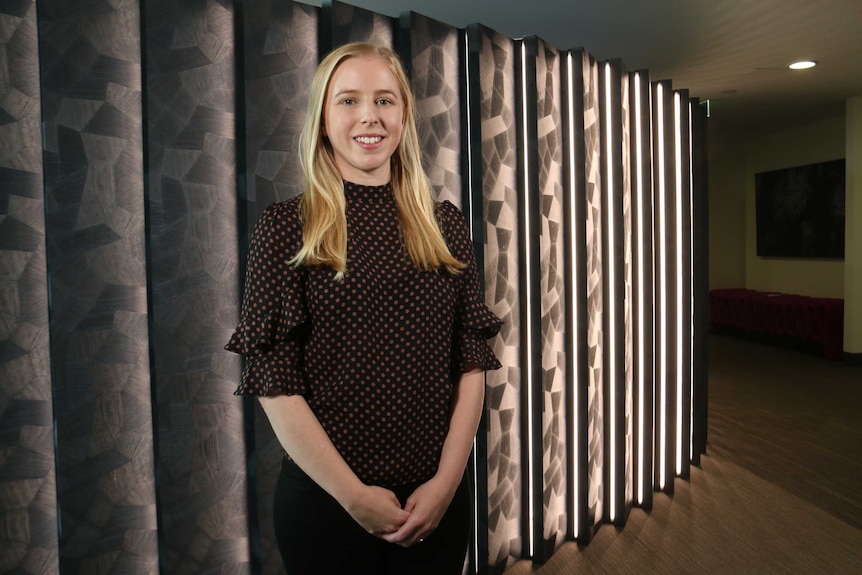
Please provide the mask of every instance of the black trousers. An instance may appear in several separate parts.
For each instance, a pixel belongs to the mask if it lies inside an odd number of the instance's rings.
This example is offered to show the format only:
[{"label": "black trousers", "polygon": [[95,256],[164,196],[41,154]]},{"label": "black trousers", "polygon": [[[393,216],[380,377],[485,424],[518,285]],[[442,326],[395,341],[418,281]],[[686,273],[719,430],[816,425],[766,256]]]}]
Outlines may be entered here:
[{"label": "black trousers", "polygon": [[[470,490],[466,477],[461,483],[446,513],[435,531],[422,542],[406,548],[386,542],[368,533],[341,507],[339,503],[315,483],[293,462],[284,458],[275,494],[274,509],[275,534],[287,575],[461,575],[471,531]],[[422,483],[415,483],[392,489],[403,505],[407,498]]]}]

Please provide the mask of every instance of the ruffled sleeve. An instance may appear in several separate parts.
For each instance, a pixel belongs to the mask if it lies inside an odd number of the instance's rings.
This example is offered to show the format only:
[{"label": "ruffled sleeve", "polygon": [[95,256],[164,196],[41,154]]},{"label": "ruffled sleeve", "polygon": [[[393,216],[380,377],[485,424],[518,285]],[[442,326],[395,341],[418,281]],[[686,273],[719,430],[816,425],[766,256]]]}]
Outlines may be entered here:
[{"label": "ruffled sleeve", "polygon": [[448,246],[454,257],[468,265],[456,279],[458,286],[458,300],[456,305],[454,325],[452,371],[457,375],[478,366],[486,370],[500,369],[501,365],[487,341],[498,333],[503,322],[486,306],[480,286],[476,260],[472,244],[463,214],[450,202],[446,201],[438,205],[438,217]]},{"label": "ruffled sleeve", "polygon": [[260,217],[253,233],[250,245],[240,322],[226,346],[225,350],[244,355],[245,363],[236,395],[303,394],[307,391],[303,365],[303,347],[307,329],[307,311],[305,298],[306,270],[288,263],[300,246],[302,230],[298,212],[298,198],[286,202],[271,204]]}]

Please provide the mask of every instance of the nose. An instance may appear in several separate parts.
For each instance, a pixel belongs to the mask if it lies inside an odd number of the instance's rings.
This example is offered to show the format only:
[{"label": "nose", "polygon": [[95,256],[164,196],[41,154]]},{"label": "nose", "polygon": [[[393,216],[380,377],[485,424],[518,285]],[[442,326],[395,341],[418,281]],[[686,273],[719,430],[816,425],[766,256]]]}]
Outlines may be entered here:
[{"label": "nose", "polygon": [[367,102],[362,105],[361,116],[361,122],[369,124],[374,124],[378,123],[379,117],[377,107],[375,102],[371,101],[372,102]]}]

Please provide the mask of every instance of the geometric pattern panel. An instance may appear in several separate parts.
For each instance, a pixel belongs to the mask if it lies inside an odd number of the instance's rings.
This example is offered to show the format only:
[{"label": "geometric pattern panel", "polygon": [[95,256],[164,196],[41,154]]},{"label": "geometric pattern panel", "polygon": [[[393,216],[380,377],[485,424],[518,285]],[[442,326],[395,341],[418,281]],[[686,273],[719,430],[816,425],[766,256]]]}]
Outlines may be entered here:
[{"label": "geometric pattern panel", "polygon": [[247,485],[242,405],[231,393],[240,373],[239,359],[224,353],[223,347],[238,319],[239,280],[237,238],[234,17],[231,5],[153,0],[146,4],[144,26],[147,69],[146,73],[148,238],[150,247],[152,351],[157,405],[157,459],[160,524],[164,570],[176,574],[239,569],[248,563]]},{"label": "geometric pattern panel", "polygon": [[581,51],[584,94],[584,140],[585,162],[583,168],[586,178],[586,275],[588,330],[587,341],[588,349],[589,377],[583,392],[587,394],[588,466],[587,482],[589,486],[588,505],[588,522],[596,527],[602,522],[604,511],[604,431],[603,366],[604,358],[602,325],[604,309],[603,295],[602,232],[601,121],[599,75],[599,65],[587,52]]},{"label": "geometric pattern panel", "polygon": [[57,518],[56,477],[54,449],[45,235],[45,207],[43,183],[37,20],[35,0],[0,5],[0,21],[4,22],[0,46],[0,219],[0,276],[2,283],[0,302],[0,480],[0,572],[34,575],[57,572],[59,568]]},{"label": "geometric pattern panel", "polygon": [[623,419],[624,449],[624,488],[623,499],[626,517],[633,499],[634,485],[634,429],[633,410],[635,395],[633,385],[634,378],[633,365],[633,351],[635,329],[633,311],[633,248],[632,191],[631,145],[630,141],[631,127],[631,112],[629,82],[629,75],[623,70],[621,74],[621,120],[622,124],[621,139],[622,215],[623,249],[624,349],[624,403],[621,410]]},{"label": "geometric pattern panel", "polygon": [[566,360],[564,347],[566,303],[563,288],[565,269],[563,231],[563,199],[562,132],[560,110],[560,57],[558,51],[539,39],[537,45],[536,74],[537,99],[536,104],[536,118],[538,142],[538,174],[541,216],[541,267],[542,402],[543,519],[542,539],[554,550],[563,542],[567,532],[566,489],[567,484],[565,435],[566,431],[565,406],[567,399],[565,394]]},{"label": "geometric pattern panel", "polygon": [[140,8],[135,2],[95,5],[84,11],[71,0],[49,0],[40,4],[39,51],[42,75],[47,252],[50,281],[51,345],[56,434],[61,571],[93,573],[155,571],[158,565],[157,526],[148,325],[143,174]]},{"label": "geometric pattern panel", "polygon": [[457,29],[429,18],[410,12],[409,19],[409,42],[411,86],[416,100],[417,131],[423,155],[423,165],[439,201],[450,201],[460,208],[462,201],[460,75],[460,34]]},{"label": "geometric pattern panel", "polygon": [[493,348],[504,367],[486,374],[486,412],[487,416],[489,565],[496,570],[506,567],[521,557],[522,538],[521,405],[522,367],[519,360],[521,341],[520,318],[518,222],[518,191],[516,179],[515,134],[515,49],[512,39],[488,29],[479,27],[469,31],[476,34],[470,45],[479,45],[478,53],[470,56],[478,58],[479,68],[478,88],[480,93],[483,190],[483,211],[486,221],[485,275],[486,301],[492,311],[503,320],[503,327],[493,341]]},{"label": "geometric pattern panel", "polygon": [[[305,121],[308,103],[308,91],[296,86],[309,86],[319,60],[318,45],[318,29],[320,9],[296,2],[281,2],[274,0],[260,0],[243,5],[245,64],[245,139],[248,197],[245,207],[246,225],[240,233],[240,245],[247,246],[251,230],[265,208],[275,201],[284,201],[302,193],[304,177],[299,158],[299,136]],[[273,497],[282,459],[282,448],[257,400],[248,399],[249,413],[254,413],[253,462],[256,481],[251,487],[256,493],[249,504],[257,504],[251,529],[259,534],[260,540],[252,543],[263,573],[277,573],[282,567],[282,560],[278,550],[272,521]]]}]

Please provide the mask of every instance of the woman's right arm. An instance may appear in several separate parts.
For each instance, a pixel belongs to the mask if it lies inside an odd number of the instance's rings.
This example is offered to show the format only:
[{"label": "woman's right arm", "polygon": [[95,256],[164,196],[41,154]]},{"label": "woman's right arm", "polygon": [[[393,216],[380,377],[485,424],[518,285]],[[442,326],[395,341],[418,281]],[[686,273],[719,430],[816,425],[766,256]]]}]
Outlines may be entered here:
[{"label": "woman's right arm", "polygon": [[394,493],[381,487],[369,486],[361,482],[337,451],[302,395],[261,396],[260,402],[281,445],[297,465],[318,485],[328,493],[368,532],[378,536],[394,532],[405,522],[409,514],[402,508]]}]

